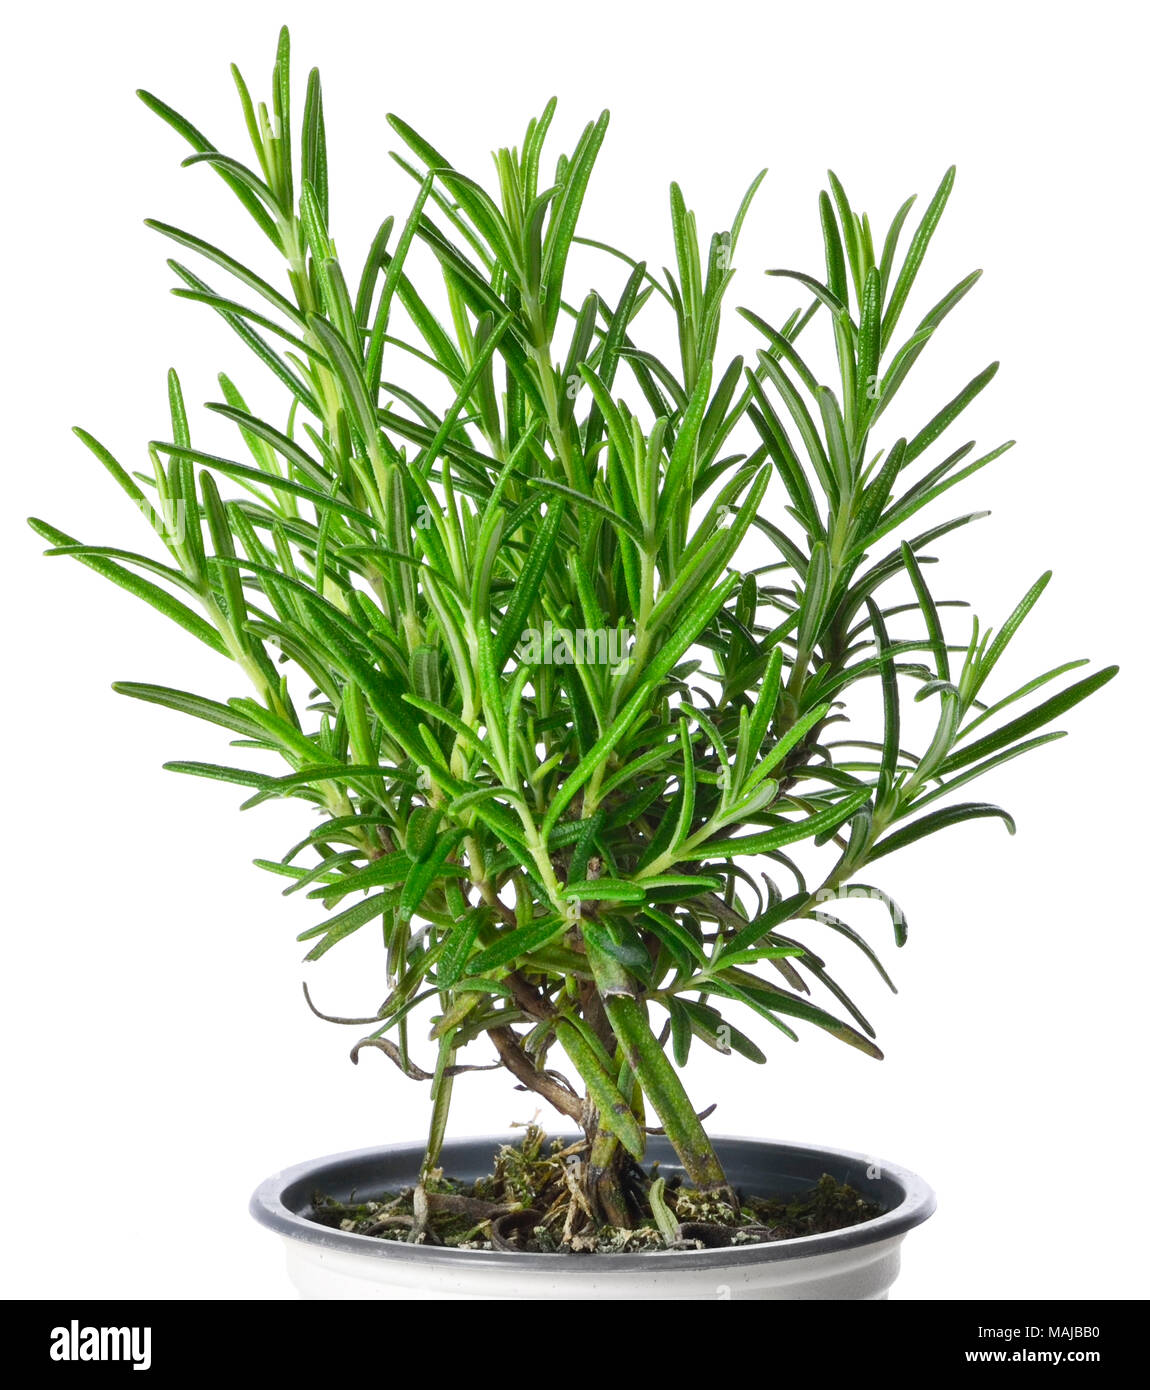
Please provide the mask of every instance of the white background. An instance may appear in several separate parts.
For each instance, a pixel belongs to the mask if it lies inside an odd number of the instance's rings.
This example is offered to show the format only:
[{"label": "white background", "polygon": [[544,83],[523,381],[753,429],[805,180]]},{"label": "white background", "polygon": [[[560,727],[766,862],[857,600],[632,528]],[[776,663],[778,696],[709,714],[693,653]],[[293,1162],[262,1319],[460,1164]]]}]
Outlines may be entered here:
[{"label": "white background", "polygon": [[[295,802],[239,815],[235,790],[161,772],[165,757],[228,760],[224,733],[114,696],[112,679],[146,679],[224,698],[240,691],[225,664],[120,591],[64,560],[44,561],[22,518],[34,512],[94,543],[140,545],[142,523],[68,429],[81,421],[133,467],[146,467],[145,441],[165,433],[164,370],[178,365],[192,403],[216,398],[219,368],[250,384],[261,370],[209,311],[169,298],[166,247],[141,221],[161,216],[279,270],[210,170],[178,168],[184,145],[132,96],[144,84],[182,110],[227,151],[245,153],[228,60],[264,94],[279,22],[292,24],[299,84],[313,61],[324,73],[335,239],[354,266],[384,212],[403,216],[412,188],[389,162],[385,111],[398,110],[464,168],[487,178],[493,146],[513,142],[552,92],[561,98],[552,158],[604,104],[614,117],[587,203],[584,227],[670,264],[666,184],[680,179],[705,231],[722,227],[754,171],[771,167],[741,248],[732,302],[788,310],[765,266],[822,263],[815,201],[829,163],[882,227],[908,191],[925,201],[952,160],[960,175],[913,306],[922,311],[974,265],[987,273],[920,365],[922,419],[992,357],[1005,365],[969,418],[985,447],[1015,436],[1020,446],[954,494],[954,511],[989,505],[994,516],[944,543],[938,572],[995,624],[1047,564],[1056,578],[1018,640],[999,692],[1067,657],[1123,662],[1122,677],[1064,721],[1072,737],[996,773],[976,790],[1017,814],[1017,838],[984,820],[888,861],[882,880],[908,912],[911,940],[895,961],[880,916],[855,916],[883,946],[901,994],[848,967],[888,1056],[880,1065],[808,1030],[799,1046],[770,1039],[767,1067],[709,1056],[687,1074],[698,1101],[717,1101],[716,1131],[819,1141],[889,1157],[921,1172],[939,1191],[939,1214],[908,1240],[899,1298],[1127,1297],[1148,1292],[1139,1246],[1145,1113],[1144,753],[1125,717],[1145,688],[1145,139],[1138,11],[1133,5],[897,4],[638,6],[625,3],[372,5],[202,2],[193,8],[109,2],[18,7],[6,62],[5,488],[7,912],[3,961],[3,1292],[9,1296],[286,1298],[278,1243],[245,1215],[247,1194],[263,1176],[300,1158],[422,1134],[424,1093],[376,1054],[348,1065],[349,1034],[305,1012],[296,933],[312,919],[249,860],[280,855],[308,822]],[[313,971],[317,1000],[331,1012],[372,1012],[383,992],[373,942],[354,940]],[[500,1131],[534,1111],[500,1076],[459,1083],[452,1133]],[[226,441],[210,420],[199,436],[211,448]]]}]

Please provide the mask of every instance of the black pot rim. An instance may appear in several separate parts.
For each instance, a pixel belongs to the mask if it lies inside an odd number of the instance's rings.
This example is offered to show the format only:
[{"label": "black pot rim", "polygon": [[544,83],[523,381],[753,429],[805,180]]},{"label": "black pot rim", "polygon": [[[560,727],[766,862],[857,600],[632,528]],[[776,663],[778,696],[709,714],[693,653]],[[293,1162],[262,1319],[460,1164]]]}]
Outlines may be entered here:
[{"label": "black pot rim", "polygon": [[[633,1273],[650,1266],[650,1260],[670,1261],[683,1270],[741,1266],[806,1258],[859,1248],[900,1236],[926,1220],[936,1208],[934,1191],[915,1174],[902,1167],[856,1153],[818,1145],[723,1136],[712,1141],[724,1165],[782,1161],[797,1170],[820,1167],[842,1171],[879,1166],[889,1208],[876,1218],[833,1232],[753,1245],[693,1251],[674,1251],[582,1257],[526,1252],[473,1251],[408,1244],[327,1228],[306,1216],[311,1194],[345,1175],[379,1164],[409,1164],[414,1173],[423,1156],[423,1142],[386,1145],[322,1157],[289,1167],[262,1182],[251,1198],[249,1212],[262,1225],[283,1236],[344,1254],[444,1268],[467,1266],[528,1272],[534,1269],[555,1271],[555,1262],[562,1259],[564,1274]],[[447,1140],[443,1150],[443,1163],[448,1169],[481,1151],[489,1158],[509,1135]],[[667,1171],[678,1167],[667,1143],[653,1140],[651,1154]]]}]

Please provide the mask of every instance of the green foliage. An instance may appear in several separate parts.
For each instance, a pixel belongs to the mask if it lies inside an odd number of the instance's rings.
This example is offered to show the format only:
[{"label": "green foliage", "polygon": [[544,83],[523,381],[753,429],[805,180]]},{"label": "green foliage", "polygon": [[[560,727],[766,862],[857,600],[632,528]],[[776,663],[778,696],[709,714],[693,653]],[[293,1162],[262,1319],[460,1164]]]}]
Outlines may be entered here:
[{"label": "green foliage", "polygon": [[[994,805],[940,800],[998,764],[1058,736],[1048,725],[1115,674],[1104,669],[1002,723],[998,712],[1079,664],[1068,663],[1002,697],[983,688],[1047,579],[1044,575],[999,628],[954,645],[925,576],[934,545],[980,514],[919,522],[916,515],[1006,449],[936,448],[995,373],[989,366],[916,431],[881,444],[875,434],[924,348],[978,277],[968,275],[907,333],[902,321],[954,178],[949,170],[900,260],[901,208],[876,262],[870,229],[835,178],[819,202],[826,276],[784,271],[804,302],[780,327],[743,308],[748,358],[716,355],[738,239],[760,173],[728,228],[703,243],[677,184],[670,189],[675,268],[663,276],[579,230],[583,199],[608,124],[605,113],[542,175],[552,102],[513,149],[500,149],[491,192],[398,118],[390,118],[417,193],[411,210],[384,218],[362,271],[342,263],[332,238],[322,93],[316,71],[293,129],[286,30],[279,44],[270,110],[234,72],[255,161],[227,157],[162,101],[140,94],[239,198],[285,261],[262,275],[189,231],[150,224],[225,288],[173,259],[178,295],[214,310],[286,392],[281,419],[257,418],[228,377],[212,409],[237,427],[237,457],[219,458],[194,447],[176,375],[170,378],[170,427],[149,448],[149,474],[130,474],[88,433],[79,436],[152,522],[166,558],[81,543],[41,521],[32,524],[52,546],[136,594],[241,668],[246,693],[225,703],[154,685],[122,683],[119,692],[224,726],[261,770],[179,762],[172,769],[242,785],[250,806],[276,796],[310,801],[318,822],[281,860],[259,862],[328,910],[304,936],[311,961],[365,926],[382,933],[389,991],[365,1039],[434,1088],[429,1164],[435,1157],[461,1049],[485,1040],[515,1076],[587,1126],[599,1165],[619,1146],[640,1157],[649,1103],[699,1186],[721,1187],[723,1177],[678,1074],[696,1042],[761,1063],[765,1054],[729,1017],[810,1024],[875,1057],[872,1028],[806,940],[845,938],[889,980],[870,945],[825,905],[859,890],[888,906],[901,945],[906,922],[886,894],[855,882],[868,863],[965,819],[1009,816]],[[618,296],[567,283],[572,244],[601,248],[604,271],[633,268]],[[797,345],[812,320],[828,331],[837,378],[827,385]],[[408,1025],[422,1004],[430,1009],[435,1072],[409,1062]],[[903,747],[912,701],[930,709],[935,728],[920,756]],[[869,715],[864,682],[875,688],[882,727],[832,742],[834,723]],[[757,854],[791,884],[760,887],[743,861]],[[657,313],[669,318],[679,360],[659,357]],[[823,864],[812,887],[790,854],[798,846]],[[752,530],[769,563],[743,570]],[[850,1023],[810,998],[812,985],[828,993]],[[566,1053],[574,1080],[557,1080],[555,1049]]]}]

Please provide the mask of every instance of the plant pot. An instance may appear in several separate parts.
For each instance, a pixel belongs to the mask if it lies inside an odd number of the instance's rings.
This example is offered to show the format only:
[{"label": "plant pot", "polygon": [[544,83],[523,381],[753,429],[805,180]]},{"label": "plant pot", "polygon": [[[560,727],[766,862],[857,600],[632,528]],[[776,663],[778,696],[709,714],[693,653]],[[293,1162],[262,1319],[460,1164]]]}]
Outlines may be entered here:
[{"label": "plant pot", "polygon": [[[415,1183],[423,1153],[422,1143],[397,1144],[321,1158],[288,1169],[263,1182],[251,1198],[251,1215],[284,1238],[290,1278],[306,1299],[705,1299],[817,1300],[822,1299],[885,1299],[899,1269],[901,1243],[907,1231],[923,1222],[935,1209],[934,1193],[919,1177],[904,1169],[857,1154],[792,1143],[726,1137],[714,1143],[732,1185],[747,1192],[782,1196],[808,1188],[825,1172],[882,1206],[881,1216],[835,1232],[742,1247],[644,1254],[580,1255],[486,1252],[419,1246],[334,1230],[310,1220],[316,1192],[340,1200],[367,1200]],[[451,1177],[469,1181],[491,1172],[493,1154],[506,1137],[447,1141],[440,1164]],[[666,1173],[682,1171],[668,1142],[653,1138],[647,1155]]]}]

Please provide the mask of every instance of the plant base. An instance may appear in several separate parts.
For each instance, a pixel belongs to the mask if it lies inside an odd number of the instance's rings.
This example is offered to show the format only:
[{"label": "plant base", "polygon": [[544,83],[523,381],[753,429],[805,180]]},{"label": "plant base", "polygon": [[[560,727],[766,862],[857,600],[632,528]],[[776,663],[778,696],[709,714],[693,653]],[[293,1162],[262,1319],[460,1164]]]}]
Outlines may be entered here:
[{"label": "plant base", "polygon": [[415,1244],[470,1250],[564,1254],[620,1254],[730,1247],[800,1237],[842,1229],[881,1215],[880,1207],[826,1173],[807,1191],[779,1195],[741,1193],[739,1209],[687,1185],[677,1173],[662,1174],[658,1162],[645,1171],[628,1158],[623,1185],[630,1209],[626,1225],[595,1223],[581,1178],[589,1151],[586,1141],[548,1140],[542,1129],[530,1124],[517,1144],[504,1144],[495,1156],[492,1173],[466,1183],[438,1170],[425,1181],[423,1194],[410,1187],[373,1199],[344,1202],[319,1193],[314,1199],[315,1219],[330,1229]]}]

